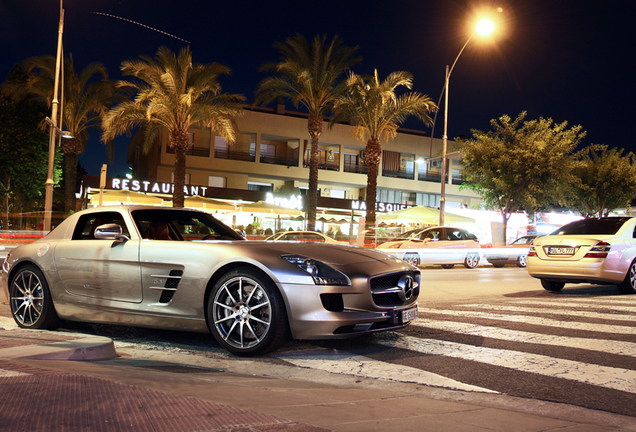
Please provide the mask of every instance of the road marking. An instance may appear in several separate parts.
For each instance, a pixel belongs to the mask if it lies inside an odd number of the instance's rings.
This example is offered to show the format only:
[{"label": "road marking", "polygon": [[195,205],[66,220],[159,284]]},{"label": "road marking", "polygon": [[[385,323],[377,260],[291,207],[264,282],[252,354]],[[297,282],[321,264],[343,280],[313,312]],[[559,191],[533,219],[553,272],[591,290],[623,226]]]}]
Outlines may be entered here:
[{"label": "road marking", "polygon": [[[453,310],[445,310],[426,308],[418,308],[420,314],[432,314],[456,316],[462,318],[481,318],[493,320],[504,321],[518,322],[549,327],[555,327],[563,329],[591,331],[598,332],[627,334],[630,335],[636,335],[636,327],[632,327],[613,325],[585,323],[580,322],[564,321],[547,318],[522,315],[504,315],[473,311]],[[547,308],[544,312],[550,312]]]},{"label": "road marking", "polygon": [[444,321],[428,319],[419,319],[411,325],[421,327],[468,335],[474,335],[501,340],[516,342],[537,344],[581,349],[626,356],[636,357],[636,343],[625,342],[609,340],[567,337],[519,331],[452,321]]},{"label": "road marking", "polygon": [[[550,304],[555,304],[561,307],[575,307],[583,309],[609,309],[626,312],[636,313],[636,308],[633,301],[628,303],[619,301],[607,303],[586,300],[585,303],[573,302],[566,302],[558,301]],[[540,301],[527,300],[523,301],[515,301],[510,303],[518,304],[537,305],[544,306],[547,303]]]},{"label": "road marking", "polygon": [[494,393],[499,392],[463,383],[429,372],[419,369],[372,359],[368,357],[345,352],[339,351],[335,352],[316,353],[298,352],[276,354],[272,356],[281,359],[300,367],[347,375],[417,384],[467,391]]},{"label": "road marking", "polygon": [[584,363],[524,352],[480,347],[452,342],[430,339],[421,339],[409,336],[402,336],[395,341],[394,335],[379,334],[376,340],[383,345],[418,352],[423,354],[445,356],[507,368],[513,370],[531,373],[568,380],[631,393],[636,393],[636,371]]},{"label": "road marking", "polygon": [[[542,308],[522,307],[505,305],[475,304],[465,304],[458,307],[480,308],[483,309],[510,312],[544,313],[563,315],[574,316],[588,318],[596,318],[606,320],[634,321],[634,314],[626,315],[583,311],[579,311],[568,309],[546,309],[544,303]],[[613,308],[616,310],[623,310],[619,308]],[[564,306],[560,304],[559,306]]]}]

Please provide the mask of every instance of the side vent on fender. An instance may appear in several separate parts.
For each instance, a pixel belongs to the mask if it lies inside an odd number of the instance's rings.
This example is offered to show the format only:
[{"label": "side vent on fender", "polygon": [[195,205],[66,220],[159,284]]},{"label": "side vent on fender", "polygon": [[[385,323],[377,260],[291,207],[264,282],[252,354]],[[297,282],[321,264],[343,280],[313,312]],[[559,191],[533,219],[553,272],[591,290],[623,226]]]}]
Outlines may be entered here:
[{"label": "side vent on fender", "polygon": [[162,292],[160,296],[159,303],[169,303],[174,295],[176,291],[181,280],[183,274],[183,270],[176,270],[172,269],[168,276],[162,275],[153,275],[152,278],[156,280],[158,278],[165,279],[165,283],[162,287],[154,286],[149,287],[156,290],[161,290]]}]

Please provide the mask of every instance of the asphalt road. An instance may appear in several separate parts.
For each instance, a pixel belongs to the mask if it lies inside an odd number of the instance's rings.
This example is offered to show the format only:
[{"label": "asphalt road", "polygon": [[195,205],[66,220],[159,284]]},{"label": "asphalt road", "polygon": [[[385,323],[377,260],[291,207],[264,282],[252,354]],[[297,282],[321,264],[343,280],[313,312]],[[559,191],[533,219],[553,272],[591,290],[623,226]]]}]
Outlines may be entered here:
[{"label": "asphalt road", "polygon": [[[636,417],[636,296],[621,295],[615,286],[568,285],[558,294],[543,290],[538,280],[529,277],[525,269],[514,267],[497,268],[482,266],[472,270],[457,266],[451,270],[434,267],[423,268],[419,318],[403,331],[374,334],[357,339],[310,342],[293,340],[276,352],[256,360],[266,367],[271,364],[374,379],[380,383],[387,380],[488,394],[496,393],[515,397],[556,402]],[[129,349],[175,352],[241,362],[221,349],[210,335],[170,332],[103,325],[65,323],[65,329],[108,336],[114,340],[118,350]],[[8,307],[3,303],[0,314],[8,316]]]}]

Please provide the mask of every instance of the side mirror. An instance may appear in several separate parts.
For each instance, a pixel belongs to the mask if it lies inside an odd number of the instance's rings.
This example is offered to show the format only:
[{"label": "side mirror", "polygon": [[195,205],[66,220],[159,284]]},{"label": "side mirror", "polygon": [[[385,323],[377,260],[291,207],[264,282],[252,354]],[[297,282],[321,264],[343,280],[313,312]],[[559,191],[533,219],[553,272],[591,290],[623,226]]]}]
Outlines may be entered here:
[{"label": "side mirror", "polygon": [[111,223],[98,226],[94,233],[95,239],[106,240],[126,241],[130,240],[127,236],[123,235],[121,226],[115,223]]}]

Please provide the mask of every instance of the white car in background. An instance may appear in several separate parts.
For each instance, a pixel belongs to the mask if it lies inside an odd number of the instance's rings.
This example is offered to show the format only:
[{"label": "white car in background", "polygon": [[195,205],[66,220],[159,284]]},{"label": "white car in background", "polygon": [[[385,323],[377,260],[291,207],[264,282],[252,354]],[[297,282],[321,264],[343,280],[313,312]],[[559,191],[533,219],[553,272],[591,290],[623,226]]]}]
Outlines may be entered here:
[{"label": "white car in background", "polygon": [[529,275],[540,280],[543,288],[549,291],[560,291],[566,283],[580,283],[616,285],[623,293],[636,294],[636,217],[608,217],[584,219],[565,225],[549,235],[535,239],[529,251],[527,265]]},{"label": "white car in background", "polygon": [[450,269],[457,264],[462,264],[467,268],[475,268],[479,263],[481,256],[480,243],[475,235],[461,228],[436,226],[428,228],[421,228],[405,232],[388,242],[381,244],[377,248],[396,256],[415,265],[440,265],[444,268]]},{"label": "white car in background", "polygon": [[342,244],[346,242],[338,241],[328,236],[318,232],[312,231],[289,231],[285,232],[276,233],[264,239],[267,241],[292,241],[315,242],[321,243]]}]

